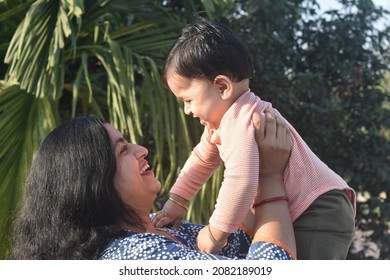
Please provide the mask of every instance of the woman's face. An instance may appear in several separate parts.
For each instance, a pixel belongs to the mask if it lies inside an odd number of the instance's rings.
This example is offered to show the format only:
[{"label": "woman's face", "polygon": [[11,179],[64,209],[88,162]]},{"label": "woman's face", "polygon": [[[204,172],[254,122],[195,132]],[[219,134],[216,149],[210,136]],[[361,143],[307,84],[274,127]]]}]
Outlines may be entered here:
[{"label": "woman's face", "polygon": [[110,124],[104,124],[104,125],[108,132],[113,146],[116,159],[116,172],[114,176],[114,186],[122,201],[126,204],[131,206],[135,209],[139,210],[143,208],[148,208],[147,211],[149,211],[161,187],[161,183],[155,178],[153,171],[149,169],[149,165],[145,158],[148,153],[147,149],[139,145],[128,143],[120,132]]}]

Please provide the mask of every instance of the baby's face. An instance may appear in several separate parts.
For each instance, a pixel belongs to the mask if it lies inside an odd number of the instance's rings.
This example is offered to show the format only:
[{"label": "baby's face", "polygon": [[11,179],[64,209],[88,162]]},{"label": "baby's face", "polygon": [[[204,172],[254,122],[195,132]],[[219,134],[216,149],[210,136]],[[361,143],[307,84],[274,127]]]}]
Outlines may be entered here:
[{"label": "baby's face", "polygon": [[199,118],[201,124],[206,126],[210,129],[217,129],[224,114],[226,112],[230,105],[222,98],[220,90],[215,84],[208,80],[204,79],[192,79],[186,78],[177,74],[172,71],[170,71],[167,76],[167,82],[169,87],[175,96],[184,103],[184,110],[185,114],[190,115],[196,118]]}]

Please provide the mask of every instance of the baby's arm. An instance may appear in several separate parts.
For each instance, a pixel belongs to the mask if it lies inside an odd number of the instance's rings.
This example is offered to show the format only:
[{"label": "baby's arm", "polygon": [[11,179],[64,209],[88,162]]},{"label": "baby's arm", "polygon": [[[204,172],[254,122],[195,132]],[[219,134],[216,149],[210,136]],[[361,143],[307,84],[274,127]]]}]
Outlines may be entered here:
[{"label": "baby's arm", "polygon": [[178,227],[183,219],[187,209],[186,205],[196,194],[201,187],[218,167],[220,166],[221,162],[217,147],[210,140],[211,134],[206,127],[202,135],[201,140],[192,152],[190,156],[187,160],[178,178],[170,192],[170,198],[165,204],[162,210],[158,212],[153,220],[153,224],[157,227],[161,227],[172,222],[174,227]]},{"label": "baby's arm", "polygon": [[[257,191],[259,166],[259,153],[257,144],[254,135],[254,128],[251,121],[251,115],[245,116],[240,119],[225,119],[225,123],[221,130],[221,154],[225,164],[224,179],[218,195],[217,203],[214,211],[210,218],[211,234],[205,229],[199,232],[198,247],[208,253],[211,247],[213,251],[218,245],[223,245],[229,234],[237,230],[244,221],[247,214],[252,204]],[[249,118],[246,122],[244,117]],[[213,237],[216,242],[212,242]]]}]

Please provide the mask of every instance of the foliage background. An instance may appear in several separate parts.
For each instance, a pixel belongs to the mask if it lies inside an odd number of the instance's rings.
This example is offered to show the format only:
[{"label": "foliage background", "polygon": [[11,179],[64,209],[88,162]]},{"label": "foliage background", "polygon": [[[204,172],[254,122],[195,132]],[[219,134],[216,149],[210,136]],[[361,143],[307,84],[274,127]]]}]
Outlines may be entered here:
[{"label": "foliage background", "polygon": [[[0,3],[0,137],[0,259],[8,259],[8,238],[14,212],[22,194],[25,175],[37,146],[57,124],[76,115],[94,113],[110,121],[132,141],[149,148],[153,168],[163,187],[154,209],[161,207],[169,189],[194,144],[198,141],[202,129],[196,120],[186,117],[182,111],[182,106],[162,84],[160,74],[165,55],[184,25],[192,20],[192,14],[201,11],[210,18],[228,25],[248,44],[254,57],[256,73],[250,88],[263,99],[271,102],[286,117],[323,161],[340,174],[359,194],[356,222],[356,237],[349,254],[348,259],[390,259],[389,218],[390,159],[389,100],[390,95],[389,50],[390,28],[388,22],[389,12],[375,6],[371,0],[341,0],[342,9],[319,14],[316,0],[236,0],[133,1],[129,0],[14,0]],[[196,222],[206,222],[212,211],[222,176],[222,166],[191,203],[187,219]],[[384,26],[378,27],[379,20],[385,20]]]}]

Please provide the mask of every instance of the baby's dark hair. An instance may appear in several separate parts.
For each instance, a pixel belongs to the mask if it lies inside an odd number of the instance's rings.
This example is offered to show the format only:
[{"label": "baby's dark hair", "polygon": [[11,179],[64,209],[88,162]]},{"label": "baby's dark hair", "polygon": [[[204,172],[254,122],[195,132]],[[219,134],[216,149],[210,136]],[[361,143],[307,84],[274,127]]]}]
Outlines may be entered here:
[{"label": "baby's dark hair", "polygon": [[217,75],[225,75],[235,82],[239,82],[245,79],[250,79],[254,73],[253,64],[253,60],[249,50],[245,44],[231,31],[226,27],[220,24],[214,23],[202,17],[195,17],[193,24],[186,26],[171,48],[165,62],[163,74],[164,80],[166,83],[166,76],[168,71],[173,69],[177,74],[187,78],[206,79],[213,81]]}]

